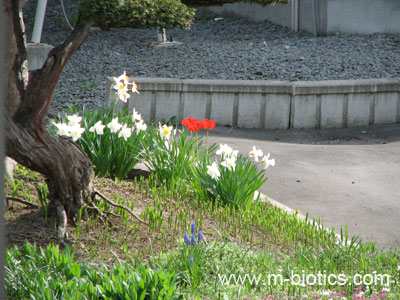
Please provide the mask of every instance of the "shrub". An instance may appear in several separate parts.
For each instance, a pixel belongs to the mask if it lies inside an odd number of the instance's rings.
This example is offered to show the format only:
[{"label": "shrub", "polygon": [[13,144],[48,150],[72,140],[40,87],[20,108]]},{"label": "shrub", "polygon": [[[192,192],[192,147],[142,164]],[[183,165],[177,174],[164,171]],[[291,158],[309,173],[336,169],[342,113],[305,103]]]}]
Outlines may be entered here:
[{"label": "shrub", "polygon": [[126,0],[122,1],[108,0],[83,0],[79,1],[81,14],[89,21],[93,22],[102,29],[108,29],[114,27],[154,28],[163,28],[170,29],[176,27],[188,29],[193,22],[194,14],[194,9],[188,7],[179,0]]}]

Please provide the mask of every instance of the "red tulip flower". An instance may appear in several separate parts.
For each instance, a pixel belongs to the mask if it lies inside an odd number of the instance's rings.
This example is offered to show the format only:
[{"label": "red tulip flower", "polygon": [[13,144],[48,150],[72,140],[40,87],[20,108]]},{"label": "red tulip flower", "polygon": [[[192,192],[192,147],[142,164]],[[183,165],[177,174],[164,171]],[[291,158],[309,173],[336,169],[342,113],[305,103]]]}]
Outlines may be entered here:
[{"label": "red tulip flower", "polygon": [[209,130],[214,128],[216,124],[215,120],[211,120],[213,121],[206,119],[200,121],[201,125],[205,130]]},{"label": "red tulip flower", "polygon": [[202,127],[202,126],[198,120],[196,119],[198,118],[187,118],[183,120],[182,119],[182,124],[190,131],[195,132],[199,131]]}]

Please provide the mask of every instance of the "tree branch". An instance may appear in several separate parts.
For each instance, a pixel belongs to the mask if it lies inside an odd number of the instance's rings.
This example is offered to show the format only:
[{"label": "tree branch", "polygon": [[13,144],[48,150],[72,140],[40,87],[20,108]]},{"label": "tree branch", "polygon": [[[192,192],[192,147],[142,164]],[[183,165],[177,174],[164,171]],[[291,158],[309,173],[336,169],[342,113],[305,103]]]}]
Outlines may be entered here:
[{"label": "tree branch", "polygon": [[70,57],[75,53],[86,39],[92,24],[83,21],[80,17],[78,23],[74,30],[65,42],[52,49],[49,54],[42,68],[31,72],[25,95],[22,99],[21,104],[14,116],[14,120],[24,126],[28,126],[35,129],[38,133],[45,131],[44,122],[51,104],[54,91],[62,71]]}]

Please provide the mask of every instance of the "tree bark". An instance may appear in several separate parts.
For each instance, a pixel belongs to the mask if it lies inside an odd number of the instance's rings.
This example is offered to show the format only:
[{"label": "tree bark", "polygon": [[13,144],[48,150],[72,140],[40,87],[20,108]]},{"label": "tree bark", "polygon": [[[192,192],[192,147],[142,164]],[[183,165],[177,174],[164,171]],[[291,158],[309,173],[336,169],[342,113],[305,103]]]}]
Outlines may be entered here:
[{"label": "tree bark", "polygon": [[41,69],[32,71],[27,80],[25,35],[21,18],[21,9],[17,1],[4,1],[11,2],[11,10],[7,13],[11,16],[13,30],[9,34],[14,36],[8,40],[14,43],[13,47],[9,47],[8,59],[13,59],[9,64],[10,68],[8,89],[5,113],[5,135],[6,155],[11,157],[20,163],[44,175],[48,185],[50,197],[49,209],[57,212],[58,220],[58,234],[61,241],[63,241],[68,220],[75,222],[80,209],[92,191],[91,187],[92,165],[86,154],[74,143],[68,138],[52,136],[45,127],[48,110],[52,101],[52,96],[61,73],[66,63],[73,53],[77,51],[88,35],[91,25],[79,20],[77,26],[66,41],[52,50]]},{"label": "tree bark", "polygon": [[[14,31],[14,23],[13,21],[14,17],[12,11],[11,12],[12,7],[11,0],[5,0],[4,3],[4,8],[6,12],[5,25],[7,34],[6,38],[7,50],[5,57],[6,73],[7,78],[6,81],[7,90],[6,91],[6,101],[4,106],[7,111],[13,116],[16,111],[20,103],[20,93],[18,89],[16,79],[19,81],[23,80],[22,81],[25,86],[28,79],[28,71],[27,64],[26,55],[20,55],[20,59],[24,59],[24,61],[20,63],[20,77],[16,78],[14,71],[14,65],[16,61],[16,57],[18,54],[18,49],[16,37],[13,33]],[[23,29],[25,24],[18,24]],[[19,18],[22,23],[23,18]],[[22,42],[26,42],[23,39]],[[19,12],[22,14],[22,11]]]}]

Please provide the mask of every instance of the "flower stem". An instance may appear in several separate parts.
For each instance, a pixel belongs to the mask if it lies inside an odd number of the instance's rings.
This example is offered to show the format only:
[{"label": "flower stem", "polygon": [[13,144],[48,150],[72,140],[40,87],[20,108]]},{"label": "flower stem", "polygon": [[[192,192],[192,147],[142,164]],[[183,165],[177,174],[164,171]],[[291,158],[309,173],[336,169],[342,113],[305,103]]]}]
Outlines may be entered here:
[{"label": "flower stem", "polygon": [[206,130],[206,152],[208,156],[208,136],[209,130]]}]

